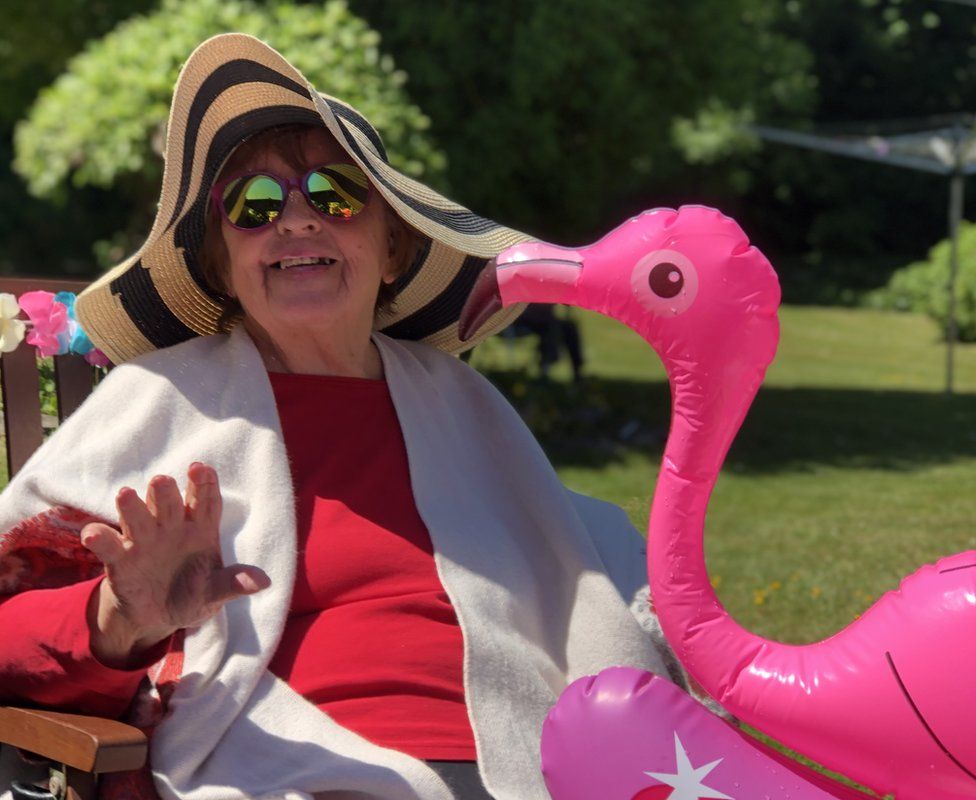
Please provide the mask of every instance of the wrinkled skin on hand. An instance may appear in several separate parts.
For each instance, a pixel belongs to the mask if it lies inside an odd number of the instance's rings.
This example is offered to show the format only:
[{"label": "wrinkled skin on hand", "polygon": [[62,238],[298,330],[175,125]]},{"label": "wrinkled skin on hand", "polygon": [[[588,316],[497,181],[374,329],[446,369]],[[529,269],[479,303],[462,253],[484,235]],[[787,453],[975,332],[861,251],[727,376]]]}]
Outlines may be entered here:
[{"label": "wrinkled skin on hand", "polygon": [[173,477],[159,474],[150,480],[144,501],[131,487],[123,487],[115,498],[120,522],[119,529],[103,523],[91,523],[81,530],[81,543],[104,564],[106,576],[88,609],[93,654],[107,664],[122,665],[180,629],[197,626],[217,613],[226,601],[257,592],[271,584],[268,576],[257,567],[237,564],[224,567],[220,551],[219,530],[222,504],[217,474],[213,468],[196,462],[189,467],[185,498]]}]

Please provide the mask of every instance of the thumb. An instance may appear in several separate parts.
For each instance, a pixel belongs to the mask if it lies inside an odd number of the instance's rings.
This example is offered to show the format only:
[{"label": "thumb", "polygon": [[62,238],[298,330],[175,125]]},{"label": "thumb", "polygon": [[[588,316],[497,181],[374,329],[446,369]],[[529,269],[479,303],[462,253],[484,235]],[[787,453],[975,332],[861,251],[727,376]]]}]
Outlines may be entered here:
[{"label": "thumb", "polygon": [[222,568],[213,574],[210,595],[210,601],[223,603],[239,597],[254,594],[270,586],[271,580],[264,571],[255,566],[237,564]]}]

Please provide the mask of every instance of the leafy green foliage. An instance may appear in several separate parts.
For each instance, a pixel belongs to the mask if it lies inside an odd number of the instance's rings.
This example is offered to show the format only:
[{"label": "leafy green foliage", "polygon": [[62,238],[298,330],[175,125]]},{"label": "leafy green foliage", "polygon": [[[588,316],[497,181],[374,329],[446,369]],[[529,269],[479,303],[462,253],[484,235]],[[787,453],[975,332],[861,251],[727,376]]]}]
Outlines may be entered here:
[{"label": "leafy green foliage", "polygon": [[675,119],[672,125],[672,137],[679,146],[688,162],[709,164],[736,153],[755,149],[759,143],[746,127],[755,122],[755,115],[751,107],[736,109],[730,108],[717,98],[711,98],[703,108],[699,109],[694,118],[684,117]]},{"label": "leafy green foliage", "polygon": [[899,119],[971,109],[976,80],[973,34],[976,29],[976,13],[972,7],[946,2],[933,3],[929,0],[785,0],[782,31],[810,45],[820,91],[817,113],[822,120],[858,121]]},{"label": "leafy green foliage", "polygon": [[[784,0],[778,31],[805,45],[812,57],[811,70],[817,86],[817,100],[804,126],[770,116],[759,120],[788,127],[808,127],[815,122],[818,129],[869,133],[919,130],[938,122],[927,116],[970,110],[976,105],[976,8],[954,3],[925,0]],[[754,231],[778,266],[780,254],[809,256],[806,262],[851,267],[831,274],[828,269],[810,271],[814,279],[801,282],[814,293],[788,294],[793,300],[824,302],[824,296],[845,297],[848,288],[879,288],[900,264],[923,257],[927,249],[945,234],[946,179],[922,173],[769,143],[746,165],[755,180],[738,216],[748,231]],[[896,254],[885,269],[876,269],[885,253]],[[786,281],[788,292],[802,281]]]},{"label": "leafy green foliage", "polygon": [[0,28],[0,84],[3,101],[0,105],[0,130],[6,133],[23,113],[40,89],[59,75],[70,57],[77,53],[88,39],[104,35],[121,19],[147,9],[156,4],[157,0],[45,0],[42,11],[35,4],[10,2],[3,4],[3,24]]},{"label": "leafy green foliage", "polygon": [[[925,260],[912,263],[896,271],[885,288],[874,293],[871,298],[872,304],[878,307],[926,313],[938,323],[943,331],[947,331],[949,299],[947,287],[950,275],[951,241],[946,239],[933,246]],[[976,223],[963,222],[960,227],[958,241],[958,263],[956,281],[956,302],[955,313],[959,341],[976,342]]]},{"label": "leafy green foliage", "polygon": [[[343,32],[348,10],[332,19],[321,0],[229,0],[225,3],[169,0],[160,12],[132,20],[136,38],[120,68],[117,55],[94,56],[85,82],[94,88],[62,100],[43,131],[30,120],[36,134],[63,140],[56,148],[39,140],[26,168],[31,175],[50,164],[62,176],[49,196],[60,208],[25,195],[19,179],[0,173],[0,269],[45,272],[86,269],[93,239],[107,262],[146,232],[157,196],[159,162],[147,142],[158,144],[178,63],[206,36],[224,29],[252,30],[297,62],[321,88],[356,102],[361,82],[348,76],[365,60],[382,67],[386,51],[411,77],[395,94],[405,104],[404,92],[431,117],[430,131],[386,119],[388,103],[376,102],[368,109],[410,171],[424,165],[424,179],[478,211],[535,234],[570,244],[594,239],[629,214],[651,206],[696,202],[714,204],[738,219],[781,271],[786,298],[808,302],[856,302],[863,292],[883,286],[896,266],[920,258],[945,230],[943,179],[779,145],[756,146],[737,126],[747,120],[798,128],[815,124],[849,130],[864,120],[896,120],[976,107],[976,9],[961,4],[920,0],[704,0],[693,3],[654,3],[643,0],[496,0],[486,3],[457,0],[348,0],[382,38],[381,46]],[[60,73],[68,56],[131,13],[145,13],[161,0],[50,0],[43,15],[11,6],[0,35],[0,162],[9,161],[12,145],[5,134],[39,88]],[[440,140],[448,164],[436,150],[411,154],[408,142]],[[78,135],[83,115],[95,119],[86,138]],[[88,50],[105,53],[119,46],[94,42]],[[119,92],[130,97],[119,113],[112,98]],[[128,110],[144,101],[142,121]],[[381,80],[401,80],[395,69]]]},{"label": "leafy green foliage", "polygon": [[393,3],[381,0],[353,0],[353,7],[382,32],[386,44],[411,76],[410,94],[428,112],[448,152],[450,189],[460,202],[538,235],[575,243],[604,232],[625,214],[681,196],[694,183],[699,202],[712,187],[728,196],[729,165],[689,171],[688,160],[704,163],[751,145],[732,124],[751,116],[800,114],[813,102],[806,50],[774,30],[781,7],[761,0],[700,0],[692,4],[650,3],[643,0],[498,0],[488,3],[433,0]]},{"label": "leafy green foliage", "polygon": [[[34,3],[5,3],[0,30],[0,199],[0,271],[36,274],[92,274],[90,254],[92,240],[110,234],[124,215],[124,207],[103,192],[90,191],[74,193],[70,198],[71,214],[55,211],[51,203],[28,195],[21,178],[13,172],[13,127],[26,113],[39,91],[62,73],[68,60],[80,50],[89,39],[104,35],[121,20],[156,5],[159,0],[46,0],[41,14]],[[55,224],[58,235],[48,235]]]},{"label": "leafy green foliage", "polygon": [[150,226],[162,173],[161,152],[172,91],[182,63],[201,41],[224,30],[249,33],[271,44],[303,72],[318,89],[353,103],[371,119],[387,140],[394,165],[415,177],[435,177],[445,166],[444,158],[428,137],[429,119],[406,98],[403,87],[407,77],[379,47],[379,35],[339,0],[301,7],[277,0],[263,4],[249,0],[164,0],[159,11],[131,18],[71,60],[66,72],[42,93],[27,118],[16,129],[16,170],[26,179],[33,194],[53,198],[68,178],[74,186],[114,187],[132,202],[133,216],[113,243],[100,249],[107,261],[116,260]]},{"label": "leafy green foliage", "polygon": [[41,405],[41,414],[52,417],[57,415],[57,403],[53,357],[39,358],[39,389]]}]

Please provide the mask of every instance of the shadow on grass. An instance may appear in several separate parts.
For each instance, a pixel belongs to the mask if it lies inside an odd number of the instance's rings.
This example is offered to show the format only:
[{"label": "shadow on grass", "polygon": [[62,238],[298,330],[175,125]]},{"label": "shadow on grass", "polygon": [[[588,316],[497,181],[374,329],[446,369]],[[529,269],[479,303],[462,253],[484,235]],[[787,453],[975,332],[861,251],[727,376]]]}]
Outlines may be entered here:
[{"label": "shadow on grass", "polygon": [[[951,397],[924,392],[762,387],[731,449],[725,466],[743,472],[803,471],[828,466],[906,470],[976,455],[976,399],[969,395]],[[660,459],[669,426],[670,391],[666,382],[651,382],[593,377],[580,387],[533,378],[520,371],[493,371],[486,374],[520,412],[556,467],[575,466],[598,467],[624,459],[637,451]]]}]

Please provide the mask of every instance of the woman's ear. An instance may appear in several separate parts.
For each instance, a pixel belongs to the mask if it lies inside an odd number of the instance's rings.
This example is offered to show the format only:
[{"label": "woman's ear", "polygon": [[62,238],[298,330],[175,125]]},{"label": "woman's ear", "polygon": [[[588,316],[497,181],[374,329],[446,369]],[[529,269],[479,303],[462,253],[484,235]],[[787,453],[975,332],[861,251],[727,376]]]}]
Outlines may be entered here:
[{"label": "woman's ear", "polygon": [[387,284],[392,283],[395,279],[399,264],[399,249],[397,245],[397,238],[395,230],[391,229],[388,234],[388,249],[386,266],[381,277],[382,283]]}]

